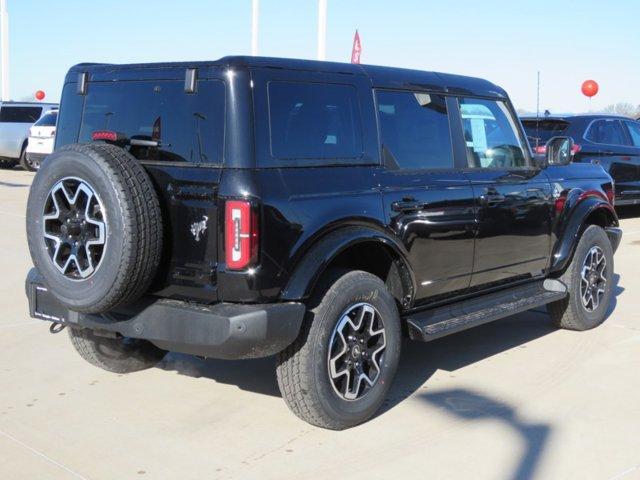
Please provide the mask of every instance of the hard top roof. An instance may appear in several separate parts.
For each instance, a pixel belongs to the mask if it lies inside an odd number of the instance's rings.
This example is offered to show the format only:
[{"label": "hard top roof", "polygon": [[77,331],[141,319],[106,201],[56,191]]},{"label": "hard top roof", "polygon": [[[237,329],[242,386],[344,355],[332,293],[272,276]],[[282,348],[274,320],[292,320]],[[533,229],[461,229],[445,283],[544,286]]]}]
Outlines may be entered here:
[{"label": "hard top roof", "polygon": [[131,79],[134,70],[138,79],[152,79],[162,71],[195,68],[203,69],[216,67],[256,69],[261,68],[281,69],[365,76],[370,79],[372,86],[384,88],[417,88],[438,91],[492,97],[506,97],[506,91],[487,80],[465,76],[390,67],[296,59],[264,57],[238,56],[228,56],[214,61],[149,63],[139,64],[106,64],[84,63],[73,66],[67,74],[66,83],[76,82],[78,73],[86,72],[90,74],[89,81],[116,80],[123,77],[126,71],[126,79]]}]

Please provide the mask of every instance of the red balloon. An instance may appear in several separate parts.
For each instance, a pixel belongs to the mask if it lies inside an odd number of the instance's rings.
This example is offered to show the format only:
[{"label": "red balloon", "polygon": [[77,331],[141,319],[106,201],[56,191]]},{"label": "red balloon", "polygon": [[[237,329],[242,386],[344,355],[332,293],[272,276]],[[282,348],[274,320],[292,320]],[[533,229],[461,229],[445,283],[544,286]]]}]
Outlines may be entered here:
[{"label": "red balloon", "polygon": [[593,80],[586,80],[582,85],[581,90],[584,95],[588,97],[592,97],[596,95],[599,91],[599,87],[598,83]]},{"label": "red balloon", "polygon": [[45,97],[45,92],[41,90],[39,90],[35,92],[35,98],[38,100],[43,100]]}]

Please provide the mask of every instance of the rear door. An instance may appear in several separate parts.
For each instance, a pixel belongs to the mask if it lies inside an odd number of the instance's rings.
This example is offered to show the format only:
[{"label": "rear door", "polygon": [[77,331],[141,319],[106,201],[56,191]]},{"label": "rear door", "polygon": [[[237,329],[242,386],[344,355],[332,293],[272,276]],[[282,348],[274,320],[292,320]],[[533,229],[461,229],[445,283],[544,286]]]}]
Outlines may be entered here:
[{"label": "rear door", "polygon": [[593,121],[588,127],[585,134],[585,139],[591,142],[597,148],[600,163],[610,174],[615,181],[616,195],[620,197],[640,195],[640,184],[638,176],[638,164],[634,159],[637,149],[631,145],[631,141],[621,121],[616,118],[603,118]]},{"label": "rear door", "polygon": [[471,287],[510,282],[541,275],[548,262],[551,238],[551,186],[544,171],[533,166],[524,138],[518,127],[515,116],[506,101],[463,97],[459,99],[459,121],[462,126],[468,164],[464,174],[471,182],[474,193],[478,225],[474,256],[474,264]]},{"label": "rear door", "polygon": [[417,285],[415,300],[417,305],[467,289],[470,281],[473,261],[474,230],[473,192],[469,181],[455,164],[447,102],[446,97],[439,94],[416,91],[377,90],[376,95],[382,152],[384,163],[380,182],[382,190],[387,225],[401,238],[407,250]]},{"label": "rear door", "polygon": [[[636,175],[634,183],[635,187],[635,193],[630,186],[626,190],[626,195],[627,199],[635,203],[640,203],[640,123],[636,121],[626,120],[622,122],[627,132],[630,144],[627,155],[631,157],[631,161],[634,165]],[[624,193],[621,198],[625,199]]]},{"label": "rear door", "polygon": [[129,151],[143,164],[155,183],[163,212],[165,239],[164,281],[158,285],[157,294],[175,298],[200,298],[213,301],[217,295],[215,271],[217,263],[217,197],[222,165],[224,161],[225,107],[225,83],[220,78],[200,78],[196,93],[185,93],[185,80],[160,80],[93,82],[89,85],[79,137],[79,142],[91,142],[91,132],[98,130],[113,130],[139,140],[157,142],[157,146],[129,146]]}]

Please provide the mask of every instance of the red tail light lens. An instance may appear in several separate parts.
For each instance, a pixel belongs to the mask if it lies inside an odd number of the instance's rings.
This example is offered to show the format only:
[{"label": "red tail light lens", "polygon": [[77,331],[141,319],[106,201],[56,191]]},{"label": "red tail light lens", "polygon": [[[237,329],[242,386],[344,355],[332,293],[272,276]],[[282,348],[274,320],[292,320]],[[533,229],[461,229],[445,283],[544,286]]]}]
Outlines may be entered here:
[{"label": "red tail light lens", "polygon": [[614,184],[608,184],[605,188],[605,193],[610,204],[613,206],[615,205],[615,188]]},{"label": "red tail light lens", "polygon": [[546,152],[546,145],[539,145],[534,148],[534,153],[537,154],[545,154]]},{"label": "red tail light lens", "polygon": [[225,207],[225,241],[226,263],[227,268],[231,270],[242,270],[253,264],[257,261],[258,253],[258,217],[256,212],[248,201],[227,201]]},{"label": "red tail light lens", "polygon": [[573,155],[581,151],[581,145],[577,144],[573,144],[572,148],[571,149],[571,154]]}]

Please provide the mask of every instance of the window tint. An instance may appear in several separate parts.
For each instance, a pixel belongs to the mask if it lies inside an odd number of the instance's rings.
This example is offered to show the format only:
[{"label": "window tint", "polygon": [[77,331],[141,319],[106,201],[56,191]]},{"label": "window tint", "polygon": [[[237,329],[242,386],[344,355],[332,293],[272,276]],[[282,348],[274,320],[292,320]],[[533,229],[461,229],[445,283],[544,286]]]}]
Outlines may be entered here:
[{"label": "window tint", "polygon": [[445,98],[440,95],[408,92],[378,91],[377,97],[382,143],[385,149],[390,152],[400,168],[405,169],[422,169],[453,168],[452,146]]},{"label": "window tint", "polygon": [[361,123],[356,88],[348,85],[282,82],[271,82],[268,87],[271,142],[271,152],[274,157],[285,159],[301,159],[356,158],[362,155],[363,149]]},{"label": "window tint", "polygon": [[199,80],[197,94],[184,93],[184,82],[164,81],[141,81],[104,83],[98,82],[90,84],[85,103],[83,122],[80,132],[80,142],[90,142],[92,132],[96,130],[113,130],[124,134],[128,137],[160,141],[160,147],[131,146],[130,150],[133,155],[142,160],[181,161],[197,163],[221,163],[223,156],[224,126],[225,110],[224,83],[213,80]]},{"label": "window tint", "polygon": [[630,135],[633,145],[640,148],[640,123],[636,122],[628,121],[624,121],[625,124]]},{"label": "window tint", "polygon": [[460,109],[464,134],[467,150],[468,166],[476,168],[510,168],[527,166],[523,145],[514,120],[512,116],[504,102],[469,98],[461,98],[460,103]]},{"label": "window tint", "polygon": [[42,111],[42,107],[29,107],[7,106],[2,106],[0,109],[0,123],[33,123],[38,120]]},{"label": "window tint", "polygon": [[569,126],[569,123],[563,120],[550,119],[550,120],[541,119],[540,121],[532,120],[526,120],[522,121],[522,124],[528,139],[532,147],[543,145],[554,136],[562,136]]},{"label": "window tint", "polygon": [[35,126],[51,127],[56,125],[57,117],[57,112],[48,112],[39,119],[34,125]]},{"label": "window tint", "polygon": [[626,144],[624,132],[619,121],[615,119],[604,119],[602,120],[598,120],[592,123],[587,133],[586,138],[591,141],[597,143],[613,145],[622,145]]}]

